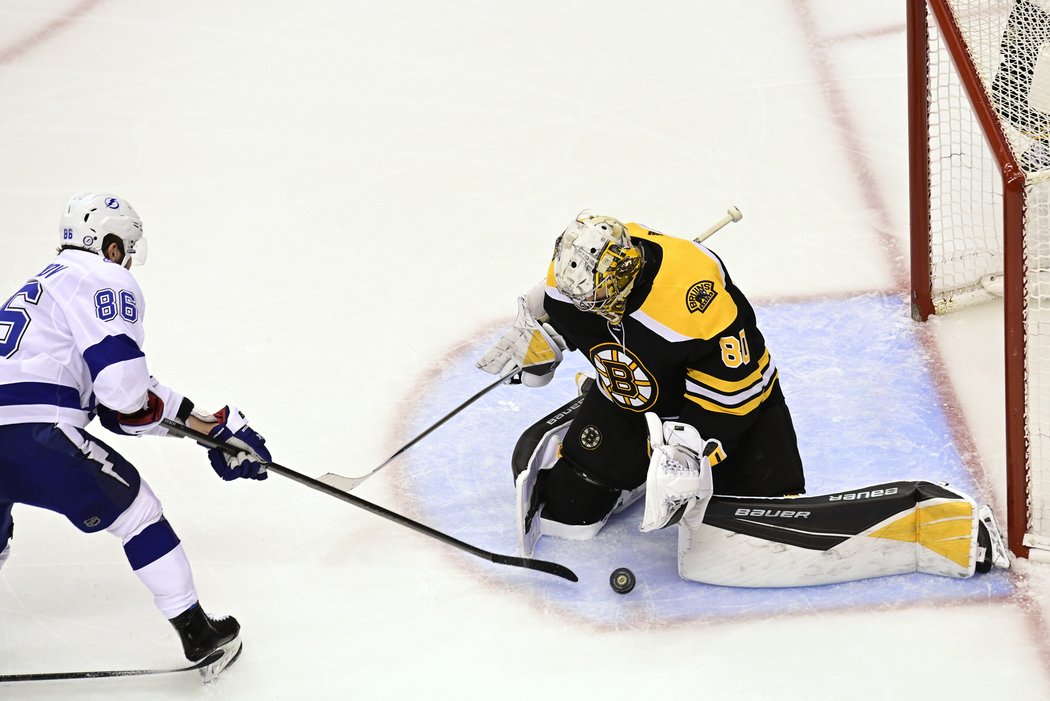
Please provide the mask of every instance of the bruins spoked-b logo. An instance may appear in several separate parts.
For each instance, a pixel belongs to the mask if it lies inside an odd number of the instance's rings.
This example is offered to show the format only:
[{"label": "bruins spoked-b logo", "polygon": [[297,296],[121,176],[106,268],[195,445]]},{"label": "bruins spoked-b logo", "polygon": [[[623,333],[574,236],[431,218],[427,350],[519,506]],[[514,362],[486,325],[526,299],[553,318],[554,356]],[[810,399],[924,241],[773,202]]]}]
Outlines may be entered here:
[{"label": "bruins spoked-b logo", "polygon": [[608,398],[623,408],[638,412],[645,412],[656,403],[658,396],[658,387],[650,372],[635,358],[620,345],[613,343],[605,343],[594,347],[591,351],[591,360],[597,372],[597,378],[601,392]]},{"label": "bruins spoked-b logo", "polygon": [[587,425],[581,431],[579,439],[581,446],[588,450],[594,450],[598,448],[602,441],[602,435],[600,430],[594,425]]},{"label": "bruins spoked-b logo", "polygon": [[689,288],[686,294],[686,303],[687,309],[691,312],[704,313],[718,294],[712,281],[705,280],[696,283]]}]

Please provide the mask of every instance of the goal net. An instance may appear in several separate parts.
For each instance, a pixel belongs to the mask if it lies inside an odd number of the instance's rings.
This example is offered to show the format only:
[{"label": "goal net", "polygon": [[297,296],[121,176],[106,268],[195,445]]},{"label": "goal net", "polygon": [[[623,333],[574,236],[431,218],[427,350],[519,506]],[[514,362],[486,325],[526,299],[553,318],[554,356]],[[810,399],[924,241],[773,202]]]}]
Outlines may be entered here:
[{"label": "goal net", "polygon": [[1007,526],[1010,548],[1016,555],[1050,560],[1050,0],[908,0],[908,47],[911,198],[911,250],[913,314],[918,320],[1001,296],[1004,310],[1007,490]]}]

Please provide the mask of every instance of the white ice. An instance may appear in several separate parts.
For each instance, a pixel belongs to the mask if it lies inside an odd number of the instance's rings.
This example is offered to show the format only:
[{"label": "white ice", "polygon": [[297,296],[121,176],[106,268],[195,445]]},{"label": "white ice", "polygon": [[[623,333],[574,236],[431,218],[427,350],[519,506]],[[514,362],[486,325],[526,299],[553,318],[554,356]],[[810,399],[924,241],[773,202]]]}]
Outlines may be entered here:
[{"label": "white ice", "polygon": [[[488,382],[468,364],[513,316],[514,298],[542,275],[556,234],[584,207],[682,234],[697,233],[735,204],[745,216],[710,242],[777,332],[774,346],[815,488],[882,479],[881,468],[916,478],[955,455],[965,483],[998,508],[1004,503],[1001,307],[994,304],[915,327],[907,318],[907,153],[904,3],[864,0],[423,2],[3,0],[0,4],[0,203],[4,215],[0,289],[14,290],[52,255],[60,208],[73,192],[104,189],[126,196],[145,219],[151,260],[136,272],[148,296],[147,351],[154,374],[207,407],[238,404],[268,438],[277,461],[309,475],[366,473],[426,424]],[[586,574],[574,595],[536,575],[482,561],[275,475],[264,483],[221,483],[188,441],[113,439],[151,482],[190,555],[204,606],[237,615],[244,628],[245,654],[216,684],[205,689],[194,675],[0,686],[1,699],[500,699],[655,698],[768,699],[1050,699],[1049,570],[1023,561],[1012,573],[942,589],[920,575],[842,590],[815,589],[787,594],[721,590],[708,596],[673,577],[673,539],[643,541],[626,521],[595,546],[541,543],[540,554]],[[178,641],[108,535],[83,536],[58,515],[17,506],[13,555],[0,574],[0,674],[178,664]],[[505,386],[354,492],[366,499],[512,554],[508,458],[514,433],[540,407],[560,405],[565,393]],[[855,328],[849,310],[885,305],[886,349],[912,354],[909,362],[860,373],[828,362]],[[600,580],[644,543],[666,543],[664,573],[641,578],[636,592],[619,598]],[[949,429],[908,443],[908,459],[884,464],[909,424],[889,415],[905,400],[945,418]],[[684,614],[662,614],[662,602],[698,598]],[[846,391],[864,414],[830,410]]]}]

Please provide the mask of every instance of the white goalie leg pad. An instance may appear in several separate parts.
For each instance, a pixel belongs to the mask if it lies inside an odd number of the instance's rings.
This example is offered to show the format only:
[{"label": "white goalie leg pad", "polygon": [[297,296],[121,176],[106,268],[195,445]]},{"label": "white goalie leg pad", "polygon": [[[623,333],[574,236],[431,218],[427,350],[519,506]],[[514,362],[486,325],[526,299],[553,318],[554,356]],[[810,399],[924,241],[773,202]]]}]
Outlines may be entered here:
[{"label": "white goalie leg pad", "polygon": [[0,552],[0,570],[10,555],[11,549],[10,541]]},{"label": "white goalie leg pad", "polygon": [[566,423],[553,429],[544,435],[533,452],[526,469],[519,473],[515,481],[516,501],[516,517],[519,551],[523,557],[532,557],[536,543],[544,532],[541,521],[538,515],[543,503],[532,504],[537,481],[542,470],[550,469],[559,458],[561,445],[570,423]]},{"label": "white goalie leg pad", "polygon": [[544,435],[534,451],[526,469],[516,477],[516,518],[519,550],[523,557],[532,557],[536,544],[542,535],[571,540],[588,540],[594,538],[604,526],[612,514],[618,513],[629,507],[645,493],[646,485],[641,485],[636,489],[622,491],[616,505],[604,519],[592,524],[568,524],[541,517],[542,501],[533,505],[533,495],[541,471],[552,468],[558,460],[563,439],[570,426],[566,423]]},{"label": "white goalie leg pad", "polygon": [[646,414],[652,453],[645,486],[645,509],[640,530],[646,532],[663,528],[682,510],[681,518],[690,523],[700,524],[707,503],[713,492],[713,480],[709,458],[704,455],[706,445],[694,426],[678,422],[662,422],[657,415],[650,412]]},{"label": "white goalie leg pad", "polygon": [[899,482],[815,497],[751,498],[716,496],[711,500],[703,523],[679,523],[679,574],[685,579],[726,586],[753,587],[790,587],[820,585],[917,572],[962,579],[974,575],[977,558],[977,507],[970,497],[947,486],[921,482]]}]

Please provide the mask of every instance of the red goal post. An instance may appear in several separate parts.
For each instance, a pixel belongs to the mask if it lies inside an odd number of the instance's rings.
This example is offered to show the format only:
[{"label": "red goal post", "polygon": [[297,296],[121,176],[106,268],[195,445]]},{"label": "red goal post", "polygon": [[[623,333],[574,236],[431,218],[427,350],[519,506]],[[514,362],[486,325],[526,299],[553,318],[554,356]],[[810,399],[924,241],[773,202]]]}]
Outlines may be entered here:
[{"label": "red goal post", "polygon": [[908,0],[908,74],[912,313],[917,320],[1001,296],[1003,307],[1008,542],[1015,555],[1050,560],[1050,146],[1050,116],[1035,108],[1032,102],[1050,112],[1050,51],[1045,65],[1039,62],[1038,47],[1050,44],[1050,0]]}]

